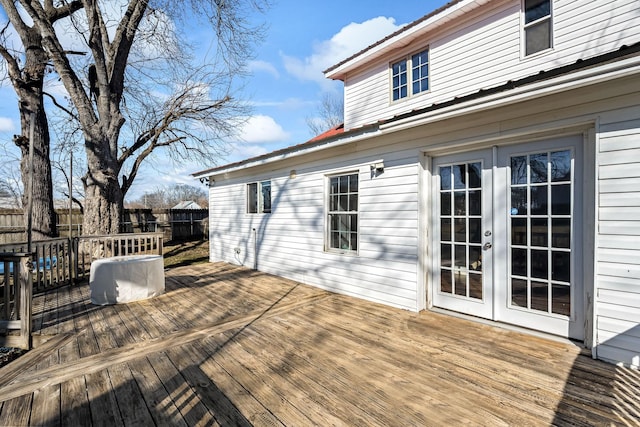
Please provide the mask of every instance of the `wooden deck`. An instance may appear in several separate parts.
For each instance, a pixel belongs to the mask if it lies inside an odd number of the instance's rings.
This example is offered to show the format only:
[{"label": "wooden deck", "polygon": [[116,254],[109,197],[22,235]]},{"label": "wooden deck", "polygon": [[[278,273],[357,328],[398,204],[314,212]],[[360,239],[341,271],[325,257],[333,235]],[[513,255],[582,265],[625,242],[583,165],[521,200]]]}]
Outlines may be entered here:
[{"label": "wooden deck", "polygon": [[87,285],[67,287],[35,297],[35,331],[53,338],[0,370],[0,425],[128,425],[246,425],[271,426],[346,425],[351,426],[502,425],[640,425],[640,372],[591,360],[575,346],[429,312],[411,313],[335,294],[248,269],[220,263],[176,268],[166,272],[166,294],[138,303],[99,307],[90,304]]}]

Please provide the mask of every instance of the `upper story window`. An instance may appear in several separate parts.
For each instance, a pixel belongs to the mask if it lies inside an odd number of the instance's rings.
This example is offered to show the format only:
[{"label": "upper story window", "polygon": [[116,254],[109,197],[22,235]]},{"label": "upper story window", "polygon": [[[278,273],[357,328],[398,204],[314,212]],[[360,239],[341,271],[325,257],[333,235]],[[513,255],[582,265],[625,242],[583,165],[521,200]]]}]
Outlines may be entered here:
[{"label": "upper story window", "polygon": [[329,177],[328,206],[328,224],[327,228],[328,234],[328,242],[327,246],[329,250],[335,250],[357,252],[358,248],[358,173],[341,175]]},{"label": "upper story window", "polygon": [[261,182],[251,183],[247,184],[247,213],[271,213],[271,181],[263,181]]},{"label": "upper story window", "polygon": [[[396,62],[391,65],[392,83],[392,100],[394,101],[429,90],[429,70],[428,49],[425,50],[402,59]],[[408,82],[409,76],[411,80],[411,86]]]},{"label": "upper story window", "polygon": [[551,48],[552,44],[551,0],[524,0],[524,23],[525,55],[529,55]]}]

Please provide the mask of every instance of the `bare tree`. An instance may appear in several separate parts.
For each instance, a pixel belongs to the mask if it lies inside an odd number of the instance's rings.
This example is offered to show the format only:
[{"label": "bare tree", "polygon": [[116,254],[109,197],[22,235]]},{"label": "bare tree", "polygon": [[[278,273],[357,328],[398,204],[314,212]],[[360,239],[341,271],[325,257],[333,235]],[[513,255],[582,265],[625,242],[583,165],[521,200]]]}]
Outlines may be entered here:
[{"label": "bare tree", "polygon": [[[186,2],[134,0],[125,3],[120,15],[115,19],[103,9],[103,3],[87,0],[80,0],[83,13],[79,16],[75,13],[73,22],[78,32],[84,39],[92,62],[88,68],[74,67],[50,19],[52,0],[19,0],[20,3],[39,31],[43,46],[61,79],[73,105],[72,113],[78,122],[83,135],[87,166],[87,171],[83,179],[85,195],[83,229],[87,235],[118,232],[123,203],[123,196],[137,170],[135,159],[122,187],[119,182],[123,164],[131,157],[144,155],[144,145],[156,147],[185,143],[185,138],[177,135],[176,128],[165,127],[162,123],[177,123],[172,114],[165,115],[139,142],[138,137],[121,152],[119,143],[126,117],[123,105],[129,60],[136,59],[132,52],[135,40],[144,40],[154,34],[157,15],[174,17],[176,23],[178,17],[205,15],[214,27],[219,57],[224,58],[229,77],[250,55],[252,46],[259,34],[246,18],[247,6],[261,7],[257,0],[193,0]],[[218,99],[208,106],[187,101],[186,108],[198,114],[213,114],[224,105]],[[186,91],[182,99],[187,99],[191,91]],[[164,138],[156,137],[163,133]]]},{"label": "bare tree", "polygon": [[[14,136],[14,141],[22,153],[20,165],[23,184],[23,188],[27,189],[32,167],[34,184],[30,195],[23,193],[23,197],[32,196],[32,238],[36,240],[56,235],[55,217],[51,173],[51,166],[49,157],[50,147],[49,127],[44,107],[44,77],[48,70],[48,56],[43,47],[42,36],[38,28],[24,20],[13,0],[0,0],[2,6],[9,20],[0,31],[0,52],[7,75],[19,99],[18,109],[20,114],[21,134]],[[47,11],[45,19],[50,26],[60,19],[66,18],[80,7],[79,1],[72,1],[55,7],[51,1],[44,1]],[[21,46],[13,46],[9,37],[9,32],[12,28],[20,38]],[[33,157],[32,166],[29,162],[29,143],[31,138],[33,149]],[[25,211],[25,223],[27,223],[26,217],[29,213]],[[22,205],[27,205],[24,199]]]},{"label": "bare tree", "polygon": [[[239,117],[247,117],[246,105],[232,97],[230,84],[233,78],[226,72],[211,72],[204,68],[190,70],[191,74],[178,73],[165,85],[174,89],[167,97],[149,96],[150,90],[138,91],[134,93],[127,91],[127,104],[123,111],[127,120],[127,137],[121,138],[119,160],[122,180],[121,186],[123,197],[127,194],[142,164],[154,153],[162,152],[171,161],[178,162],[186,160],[201,162],[209,162],[226,154],[228,148],[226,143],[241,125]],[[142,84],[134,86],[139,89],[146,87]]]},{"label": "bare tree", "polygon": [[327,93],[325,92],[316,111],[316,116],[306,118],[307,125],[313,136],[314,135],[318,135],[328,130],[336,127],[343,123],[344,117],[344,101],[342,97],[334,94]]}]

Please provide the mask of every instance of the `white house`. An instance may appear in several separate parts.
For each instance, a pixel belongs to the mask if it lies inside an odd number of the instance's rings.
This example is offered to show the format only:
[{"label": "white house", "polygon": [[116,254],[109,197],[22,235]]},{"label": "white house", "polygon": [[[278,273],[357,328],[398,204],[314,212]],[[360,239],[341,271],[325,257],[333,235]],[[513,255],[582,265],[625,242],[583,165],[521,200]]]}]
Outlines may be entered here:
[{"label": "white house", "polygon": [[345,125],[308,142],[269,154],[193,174],[210,180],[210,260],[241,264],[333,291],[413,311],[435,310],[573,339],[591,350],[595,357],[640,368],[640,2],[631,0],[455,0],[325,71],[328,78],[344,81]]}]

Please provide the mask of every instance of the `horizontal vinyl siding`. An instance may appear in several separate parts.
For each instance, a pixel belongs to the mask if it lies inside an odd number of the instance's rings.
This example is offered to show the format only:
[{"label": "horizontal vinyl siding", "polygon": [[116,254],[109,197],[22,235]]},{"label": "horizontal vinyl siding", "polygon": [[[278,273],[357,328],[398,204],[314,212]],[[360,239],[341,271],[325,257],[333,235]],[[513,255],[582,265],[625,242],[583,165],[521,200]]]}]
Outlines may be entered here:
[{"label": "horizontal vinyl siding", "polygon": [[[553,14],[553,50],[523,58],[521,50],[522,39],[520,18],[521,1],[513,1],[498,1],[487,4],[468,18],[459,20],[459,25],[448,25],[402,51],[387,56],[347,77],[345,84],[345,128],[350,129],[475,92],[547,70],[618,49],[623,45],[630,45],[640,40],[640,14],[638,10],[637,0],[555,0]],[[389,63],[409,54],[419,51],[428,46],[430,53],[430,91],[395,102],[390,101]]]},{"label": "horizontal vinyl siding", "polygon": [[598,157],[599,177],[598,186],[599,194],[598,206],[599,224],[597,228],[597,239],[596,322],[598,353],[599,358],[620,362],[639,367],[640,361],[640,186],[640,118],[615,122],[609,120],[601,125]]},{"label": "horizontal vinyl siding", "polygon": [[[417,310],[418,214],[418,150],[411,150],[338,158],[330,163],[317,162],[297,167],[297,177],[290,180],[288,169],[237,181],[217,181],[210,191],[211,259],[254,267],[254,246],[258,252],[257,265],[260,270],[333,291],[410,310]],[[325,250],[326,175],[357,172],[359,176],[359,249],[357,254],[342,254]],[[244,213],[246,183],[271,178],[272,214],[258,215]],[[385,170],[372,178],[368,162],[384,157]],[[255,246],[252,228],[256,228],[257,245]],[[235,254],[235,248],[241,248],[241,255]]]}]

